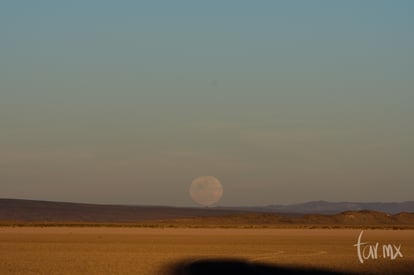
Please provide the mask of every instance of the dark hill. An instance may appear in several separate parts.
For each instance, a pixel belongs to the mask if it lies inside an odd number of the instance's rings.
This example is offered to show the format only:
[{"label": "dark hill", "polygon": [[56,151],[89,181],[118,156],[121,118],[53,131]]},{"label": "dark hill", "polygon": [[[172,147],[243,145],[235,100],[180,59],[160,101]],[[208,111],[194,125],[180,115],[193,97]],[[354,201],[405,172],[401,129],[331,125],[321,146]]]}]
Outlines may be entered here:
[{"label": "dark hill", "polygon": [[414,212],[414,201],[400,202],[361,202],[338,202],[316,201],[297,204],[281,205],[272,205],[261,207],[243,207],[233,208],[231,209],[248,210],[259,212],[288,213],[313,214],[337,214],[346,211],[356,211],[367,210],[383,212],[390,214],[395,214],[403,212]]},{"label": "dark hill", "polygon": [[157,206],[143,206],[111,205],[87,204],[79,203],[57,202],[45,201],[10,199],[0,199],[0,221],[35,221],[58,222],[76,221],[77,222],[103,222],[107,223],[118,222],[140,222],[150,220],[196,217],[211,216],[218,216],[241,213],[242,211],[211,208],[185,208]]},{"label": "dark hill", "polygon": [[175,219],[159,221],[160,224],[173,225],[187,225],[203,227],[293,227],[345,227],[359,227],[363,226],[383,228],[413,228],[414,224],[414,213],[404,213],[392,215],[381,212],[362,210],[364,211],[350,211],[332,215],[314,214],[292,215],[269,213],[253,213],[224,216],[211,216],[188,218]]},{"label": "dark hill", "polygon": [[101,223],[105,224],[118,223],[126,223],[162,225],[195,226],[288,226],[294,225],[339,226],[385,226],[389,227],[396,226],[414,226],[414,213],[404,212],[396,214],[389,214],[384,212],[368,210],[350,210],[335,214],[326,214],[314,213],[310,214],[274,213],[263,211],[246,211],[223,208],[196,208],[152,206],[105,205],[61,202],[9,199],[0,199],[0,223],[4,224],[25,223],[54,223],[58,224],[73,223]]}]

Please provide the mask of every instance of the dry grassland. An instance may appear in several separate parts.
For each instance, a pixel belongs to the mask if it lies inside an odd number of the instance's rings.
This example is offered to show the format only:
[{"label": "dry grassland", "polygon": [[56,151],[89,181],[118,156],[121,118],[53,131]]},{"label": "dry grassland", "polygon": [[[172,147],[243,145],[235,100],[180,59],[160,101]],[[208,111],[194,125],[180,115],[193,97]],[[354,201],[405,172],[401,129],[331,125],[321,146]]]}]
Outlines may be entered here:
[{"label": "dry grassland", "polygon": [[414,268],[414,230],[364,230],[364,241],[385,243],[400,244],[403,255],[395,260],[385,259],[369,260],[362,264],[358,261],[355,244],[361,230],[355,229],[229,229],[151,228],[59,227],[0,227],[0,274],[168,274],[172,274],[169,267],[190,259],[236,259],[250,263],[261,264],[314,267],[347,272],[369,272],[379,274],[410,274]]}]

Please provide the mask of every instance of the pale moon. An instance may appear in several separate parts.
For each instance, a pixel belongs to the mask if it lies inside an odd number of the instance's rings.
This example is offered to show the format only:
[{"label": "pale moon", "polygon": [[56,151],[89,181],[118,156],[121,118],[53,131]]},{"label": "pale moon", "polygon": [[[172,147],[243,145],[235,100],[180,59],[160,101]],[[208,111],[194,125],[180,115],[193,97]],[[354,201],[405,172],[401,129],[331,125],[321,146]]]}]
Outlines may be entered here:
[{"label": "pale moon", "polygon": [[218,179],[212,176],[202,176],[193,180],[190,187],[189,191],[192,199],[197,203],[204,206],[211,206],[216,203],[220,200],[223,194],[223,189],[222,185]]}]

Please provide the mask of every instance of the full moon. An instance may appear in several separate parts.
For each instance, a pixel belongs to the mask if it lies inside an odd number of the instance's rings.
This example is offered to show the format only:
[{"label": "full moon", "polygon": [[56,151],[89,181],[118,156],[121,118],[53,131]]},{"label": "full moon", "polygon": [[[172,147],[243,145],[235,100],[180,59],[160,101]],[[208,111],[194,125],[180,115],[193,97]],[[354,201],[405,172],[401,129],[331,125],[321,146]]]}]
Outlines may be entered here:
[{"label": "full moon", "polygon": [[223,194],[223,189],[222,185],[218,179],[212,176],[203,176],[196,178],[192,181],[189,192],[192,199],[197,203],[204,206],[211,206],[216,203],[220,200]]}]

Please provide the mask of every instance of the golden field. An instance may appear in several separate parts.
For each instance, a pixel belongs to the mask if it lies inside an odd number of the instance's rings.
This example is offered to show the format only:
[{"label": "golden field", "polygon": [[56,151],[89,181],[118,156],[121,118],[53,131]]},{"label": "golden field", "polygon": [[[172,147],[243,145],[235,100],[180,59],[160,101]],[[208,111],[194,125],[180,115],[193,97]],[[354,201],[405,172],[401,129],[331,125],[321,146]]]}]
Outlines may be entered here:
[{"label": "golden field", "polygon": [[276,272],[280,266],[291,271],[300,268],[307,270],[314,268],[316,272],[325,270],[348,273],[387,274],[410,274],[414,268],[414,230],[398,230],[368,229],[364,231],[363,242],[401,245],[402,256],[393,260],[381,258],[368,260],[361,264],[358,259],[355,244],[361,229],[285,229],[189,228],[145,228],[123,227],[0,227],[0,274],[164,274],[179,275],[182,270],[186,269],[188,274],[208,274],[186,268],[190,265],[205,260],[215,264],[216,270],[228,268],[230,262],[233,267],[238,265],[263,266]]}]

